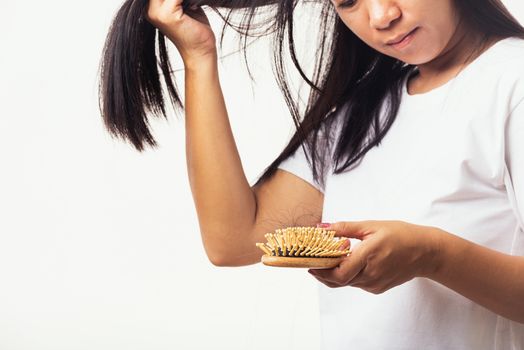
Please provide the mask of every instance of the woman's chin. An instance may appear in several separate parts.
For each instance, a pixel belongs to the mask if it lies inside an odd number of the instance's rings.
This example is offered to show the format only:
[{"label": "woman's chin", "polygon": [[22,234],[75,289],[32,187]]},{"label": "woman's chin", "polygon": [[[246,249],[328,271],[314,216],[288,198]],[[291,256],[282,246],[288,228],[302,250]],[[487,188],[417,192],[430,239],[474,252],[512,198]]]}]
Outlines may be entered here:
[{"label": "woman's chin", "polygon": [[417,66],[425,64],[431,62],[434,58],[433,56],[416,54],[412,54],[414,55],[399,55],[394,58],[396,58],[401,61],[409,65],[413,65]]}]

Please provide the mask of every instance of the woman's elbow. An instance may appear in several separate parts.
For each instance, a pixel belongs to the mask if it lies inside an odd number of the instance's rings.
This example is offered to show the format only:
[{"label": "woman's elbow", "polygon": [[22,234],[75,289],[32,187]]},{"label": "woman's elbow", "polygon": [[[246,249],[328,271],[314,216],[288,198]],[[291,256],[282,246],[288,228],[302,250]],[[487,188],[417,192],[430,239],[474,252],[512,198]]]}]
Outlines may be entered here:
[{"label": "woman's elbow", "polygon": [[231,250],[213,251],[206,249],[206,254],[209,260],[214,266],[221,267],[237,267],[249,265],[257,263],[260,261],[260,255],[255,252],[251,254],[238,254]]},{"label": "woman's elbow", "polygon": [[206,252],[208,259],[211,263],[212,264],[217,267],[227,267],[231,266],[231,260],[227,255],[219,254],[211,254],[208,252]]}]

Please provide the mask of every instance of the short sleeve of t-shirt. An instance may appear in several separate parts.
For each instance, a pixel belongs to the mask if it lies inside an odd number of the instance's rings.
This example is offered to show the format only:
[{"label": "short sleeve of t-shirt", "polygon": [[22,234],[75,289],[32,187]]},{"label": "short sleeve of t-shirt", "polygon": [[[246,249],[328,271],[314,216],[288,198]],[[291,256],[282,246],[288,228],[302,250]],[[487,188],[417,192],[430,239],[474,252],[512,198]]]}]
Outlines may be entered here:
[{"label": "short sleeve of t-shirt", "polygon": [[[322,125],[317,135],[318,139],[317,147],[324,147],[326,153],[322,156],[329,157],[325,161],[326,166],[332,167],[332,159],[334,152],[333,150],[342,127],[342,113],[347,109],[347,105],[345,105],[340,108],[333,108],[330,113],[331,119]],[[305,152],[309,152],[309,148],[303,143],[292,155],[281,163],[278,168],[285,170],[301,178],[323,193],[325,192],[325,187],[321,186],[318,182],[314,181],[313,174],[313,170],[308,162]],[[332,169],[326,172],[324,182],[325,184]]]},{"label": "short sleeve of t-shirt", "polygon": [[293,154],[282,162],[278,167],[278,168],[289,172],[299,177],[310,184],[318,190],[324,194],[324,189],[315,181],[314,181],[312,168],[310,166],[308,162],[304,151],[304,147],[301,145]]},{"label": "short sleeve of t-shirt", "polygon": [[508,168],[511,185],[513,189],[515,211],[522,229],[524,230],[524,100],[522,100],[513,111],[509,117],[507,124],[506,135],[506,163]]}]

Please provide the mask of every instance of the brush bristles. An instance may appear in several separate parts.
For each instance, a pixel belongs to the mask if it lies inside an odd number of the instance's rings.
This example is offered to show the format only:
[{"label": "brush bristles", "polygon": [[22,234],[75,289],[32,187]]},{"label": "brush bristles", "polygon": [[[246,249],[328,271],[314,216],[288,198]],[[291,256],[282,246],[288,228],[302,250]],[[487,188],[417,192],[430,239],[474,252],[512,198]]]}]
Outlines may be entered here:
[{"label": "brush bristles", "polygon": [[283,229],[277,229],[275,233],[266,233],[267,243],[257,243],[256,246],[260,248],[265,254],[272,256],[295,257],[339,257],[347,255],[350,251],[340,249],[346,240],[333,237],[336,231],[328,231],[322,228],[308,227],[290,227]]}]

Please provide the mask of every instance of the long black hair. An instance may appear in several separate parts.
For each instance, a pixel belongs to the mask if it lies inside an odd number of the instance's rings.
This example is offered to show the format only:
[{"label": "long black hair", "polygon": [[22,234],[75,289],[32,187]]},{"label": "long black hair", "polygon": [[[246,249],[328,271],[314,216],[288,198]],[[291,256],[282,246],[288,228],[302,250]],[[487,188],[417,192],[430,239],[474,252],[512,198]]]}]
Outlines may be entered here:
[{"label": "long black hair", "polygon": [[[314,180],[323,187],[327,169],[333,166],[333,173],[339,174],[356,165],[369,150],[379,144],[394,122],[401,100],[402,85],[406,77],[414,71],[414,67],[373,50],[352,33],[336,14],[331,1],[308,0],[318,6],[319,32],[313,76],[308,77],[297,58],[295,47],[295,35],[294,12],[299,0],[185,0],[183,4],[188,11],[191,5],[209,6],[222,16],[225,24],[242,34],[241,47],[245,53],[247,37],[252,36],[257,27],[271,28],[262,34],[272,36],[276,77],[292,116],[296,131],[283,151],[264,171],[256,183],[260,183],[272,176],[282,161],[288,158],[302,145],[313,172]],[[113,135],[130,141],[139,152],[147,145],[154,147],[156,143],[148,126],[148,116],[166,116],[166,107],[160,78],[162,74],[170,101],[174,108],[180,110],[183,106],[174,83],[164,36],[144,18],[149,0],[127,0],[116,14],[107,37],[102,57],[99,92],[100,109],[107,129]],[[524,37],[524,29],[499,0],[455,0],[456,7],[469,29],[482,35],[486,41],[493,38]],[[303,113],[293,95],[287,77],[284,55],[290,55],[295,67],[310,88],[309,98]],[[274,12],[270,22],[253,24],[259,12],[269,10]],[[337,144],[331,144],[335,124],[341,121]],[[242,12],[241,22],[233,23],[231,14]]]}]

